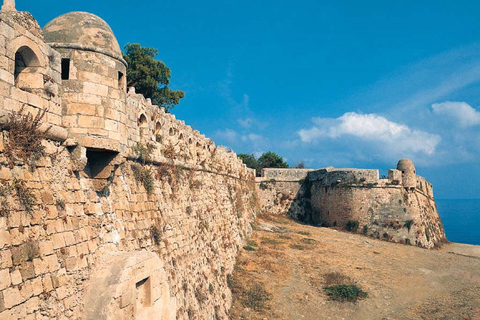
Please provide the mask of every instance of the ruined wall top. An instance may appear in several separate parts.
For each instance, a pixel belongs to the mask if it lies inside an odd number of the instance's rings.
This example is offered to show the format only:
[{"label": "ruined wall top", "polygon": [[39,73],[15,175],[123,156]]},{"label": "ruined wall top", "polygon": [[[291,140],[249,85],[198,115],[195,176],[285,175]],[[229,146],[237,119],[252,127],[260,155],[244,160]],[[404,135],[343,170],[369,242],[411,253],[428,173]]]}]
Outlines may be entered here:
[{"label": "ruined wall top", "polygon": [[4,11],[16,11],[15,6],[15,0],[4,0],[1,10]]}]

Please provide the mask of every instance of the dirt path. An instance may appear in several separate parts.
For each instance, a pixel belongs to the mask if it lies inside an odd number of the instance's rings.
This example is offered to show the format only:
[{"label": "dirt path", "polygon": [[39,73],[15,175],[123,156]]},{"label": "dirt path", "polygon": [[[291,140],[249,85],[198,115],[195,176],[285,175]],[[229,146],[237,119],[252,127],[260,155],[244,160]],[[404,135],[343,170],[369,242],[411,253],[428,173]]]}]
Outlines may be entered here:
[{"label": "dirt path", "polygon": [[[277,216],[267,220],[259,220],[258,227],[249,242],[248,250],[244,250],[240,256],[233,276],[236,284],[231,319],[411,319],[480,319],[480,247],[456,244],[449,244],[438,250],[429,250],[371,239],[363,236],[340,232],[330,229],[302,225]],[[356,285],[368,293],[368,297],[355,303],[330,301],[324,291],[326,273],[338,272],[352,279]],[[247,290],[255,285],[261,285],[270,295],[270,300],[262,307],[255,304],[255,295]],[[274,228],[274,232],[262,230]]]}]

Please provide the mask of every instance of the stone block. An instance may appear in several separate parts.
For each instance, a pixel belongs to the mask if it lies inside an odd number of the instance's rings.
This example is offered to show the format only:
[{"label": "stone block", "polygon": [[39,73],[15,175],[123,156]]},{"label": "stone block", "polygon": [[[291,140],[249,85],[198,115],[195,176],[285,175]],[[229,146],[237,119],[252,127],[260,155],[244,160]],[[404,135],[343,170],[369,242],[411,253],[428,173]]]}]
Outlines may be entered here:
[{"label": "stone block", "polygon": [[35,272],[33,263],[31,262],[26,262],[24,263],[18,267],[22,276],[22,280],[25,281],[34,277],[35,276]]},{"label": "stone block", "polygon": [[54,249],[58,249],[66,246],[65,241],[65,240],[62,234],[53,234],[52,237],[53,247]]},{"label": "stone block", "polygon": [[42,277],[37,277],[31,280],[32,284],[33,295],[38,295],[42,293],[43,291]]},{"label": "stone block", "polygon": [[47,261],[46,261],[42,259],[34,259],[33,261],[35,272],[36,275],[39,276],[48,272],[49,270]]},{"label": "stone block", "polygon": [[92,105],[75,103],[68,103],[66,109],[68,114],[82,115],[86,115],[95,116],[96,114],[96,107]]},{"label": "stone block", "polygon": [[0,68],[0,80],[8,83],[12,85],[14,85],[14,75],[8,71]]},{"label": "stone block", "polygon": [[11,287],[3,291],[4,301],[4,305],[6,309],[9,309],[16,305],[17,305],[25,301],[20,293],[20,292],[17,287]]},{"label": "stone block", "polygon": [[0,231],[0,249],[11,245],[11,240],[10,233],[7,231]]},{"label": "stone block", "polygon": [[87,104],[96,105],[100,105],[102,104],[102,100],[100,96],[95,95],[91,94],[87,94],[81,93],[82,94],[78,94],[78,102]]},{"label": "stone block", "polygon": [[19,285],[19,290],[21,295],[24,300],[28,300],[29,298],[33,296],[33,289],[31,281],[25,281],[20,287]]},{"label": "stone block", "polygon": [[11,251],[9,250],[2,250],[4,251],[0,251],[0,268],[8,268],[13,266],[12,259]]},{"label": "stone block", "polygon": [[15,269],[15,270],[11,272],[10,277],[11,275],[11,280],[13,285],[17,285],[21,283],[23,280],[22,281],[22,276],[19,269]]},{"label": "stone block", "polygon": [[39,242],[39,252],[40,256],[44,256],[52,254],[54,252],[53,241],[49,240],[45,240],[47,241],[43,241]]},{"label": "stone block", "polygon": [[54,289],[52,284],[51,277],[47,276],[41,278],[42,280],[43,290],[44,292],[48,292]]},{"label": "stone block", "polygon": [[70,272],[71,271],[75,271],[77,268],[77,258],[75,257],[70,257],[65,260],[65,266],[66,270]]},{"label": "stone block", "polygon": [[69,231],[64,233],[63,234],[65,240],[65,244],[68,246],[70,246],[76,244],[76,241],[73,232]]},{"label": "stone block", "polygon": [[83,128],[95,128],[102,129],[105,127],[105,123],[103,119],[98,117],[93,116],[89,116],[79,115],[78,118],[78,126],[82,127]]},{"label": "stone block", "polygon": [[0,290],[2,290],[10,286],[11,284],[11,278],[10,274],[9,269],[3,269],[1,270],[0,271]]}]

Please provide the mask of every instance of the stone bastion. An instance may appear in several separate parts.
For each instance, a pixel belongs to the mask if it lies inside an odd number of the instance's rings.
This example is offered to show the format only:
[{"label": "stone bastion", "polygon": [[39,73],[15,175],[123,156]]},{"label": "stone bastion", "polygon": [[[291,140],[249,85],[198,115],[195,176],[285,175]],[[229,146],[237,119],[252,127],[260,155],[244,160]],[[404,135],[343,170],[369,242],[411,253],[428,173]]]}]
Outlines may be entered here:
[{"label": "stone bastion", "polygon": [[257,179],[257,188],[263,211],[271,213],[286,213],[296,219],[319,226],[336,227],[358,232],[379,239],[430,248],[440,245],[446,240],[444,229],[438,214],[434,198],[432,185],[422,177],[417,175],[413,162],[407,159],[400,159],[396,169],[389,169],[387,177],[379,178],[379,170],[365,169],[345,169],[329,167],[316,170],[312,169],[264,169],[261,177]]}]

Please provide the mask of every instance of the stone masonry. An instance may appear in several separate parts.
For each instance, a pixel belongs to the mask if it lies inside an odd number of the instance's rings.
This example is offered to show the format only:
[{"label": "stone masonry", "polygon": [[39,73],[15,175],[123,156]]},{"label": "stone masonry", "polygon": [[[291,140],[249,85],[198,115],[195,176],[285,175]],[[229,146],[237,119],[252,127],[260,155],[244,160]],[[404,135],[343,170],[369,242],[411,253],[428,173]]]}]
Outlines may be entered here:
[{"label": "stone masonry", "polygon": [[331,167],[317,170],[305,169],[265,169],[261,178],[257,178],[257,185],[262,211],[277,214],[286,213],[293,218],[316,225],[349,229],[375,238],[430,248],[439,245],[446,240],[445,233],[434,202],[432,185],[422,177],[417,175],[413,163],[407,159],[401,159],[396,168],[389,170],[388,177],[380,178],[378,170],[355,169],[339,169]]},{"label": "stone masonry", "polygon": [[[236,255],[251,231],[251,225],[260,209],[274,213],[287,213],[295,218],[316,224],[345,227],[349,221],[358,221],[358,231],[374,237],[431,248],[446,239],[437,213],[431,184],[416,174],[412,161],[403,159],[387,179],[379,179],[377,170],[342,169],[327,168],[318,170],[284,169],[265,169],[262,178],[255,182],[255,171],[247,168],[236,156],[135,92],[135,88],[126,88],[127,67],[114,34],[106,22],[91,13],[71,12],[54,19],[42,29],[30,13],[16,11],[14,0],[5,0],[0,13],[0,319],[227,319],[231,300],[226,278],[233,270]],[[21,122],[28,115],[41,117],[39,127],[33,126],[34,118]]]},{"label": "stone masonry", "polygon": [[[232,297],[226,280],[234,265],[236,254],[251,231],[251,224],[259,207],[254,186],[254,171],[246,168],[234,153],[227,151],[135,92],[135,88],[126,88],[126,65],[114,34],[106,22],[94,15],[82,12],[69,13],[56,18],[42,29],[29,12],[16,12],[14,1],[5,1],[0,19],[0,319],[226,319]],[[42,145],[45,151],[30,162],[19,156],[23,149],[11,150],[11,115],[35,115],[45,110],[39,132],[46,132]],[[34,137],[38,132],[26,132]]]}]

